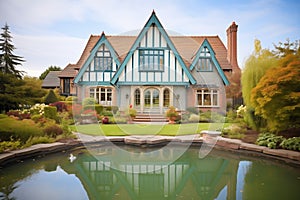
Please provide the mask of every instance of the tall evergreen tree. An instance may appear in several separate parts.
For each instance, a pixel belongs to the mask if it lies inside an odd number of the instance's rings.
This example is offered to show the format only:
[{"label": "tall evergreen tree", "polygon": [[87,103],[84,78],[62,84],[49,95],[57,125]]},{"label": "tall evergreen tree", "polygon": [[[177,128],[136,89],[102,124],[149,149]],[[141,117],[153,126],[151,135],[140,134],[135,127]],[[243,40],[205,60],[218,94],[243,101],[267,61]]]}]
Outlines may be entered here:
[{"label": "tall evergreen tree", "polygon": [[9,27],[6,23],[5,26],[2,28],[3,32],[2,34],[1,32],[0,45],[0,57],[1,61],[0,65],[1,69],[2,72],[8,74],[12,74],[16,76],[18,78],[22,78],[24,71],[17,70],[16,67],[18,65],[22,65],[21,62],[24,62],[23,57],[15,55],[13,52],[16,49],[12,43],[12,37],[10,34]]}]

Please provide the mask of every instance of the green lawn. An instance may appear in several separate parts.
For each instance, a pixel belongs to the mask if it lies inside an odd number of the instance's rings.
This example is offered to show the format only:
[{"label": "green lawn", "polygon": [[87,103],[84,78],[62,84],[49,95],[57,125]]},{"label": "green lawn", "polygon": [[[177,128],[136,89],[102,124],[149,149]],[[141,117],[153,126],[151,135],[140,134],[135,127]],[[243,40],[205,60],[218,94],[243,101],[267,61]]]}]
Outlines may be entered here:
[{"label": "green lawn", "polygon": [[109,136],[115,136],[138,135],[165,135],[170,136],[181,135],[194,134],[199,133],[203,130],[221,130],[226,127],[230,125],[229,123],[192,123],[188,124],[180,124],[152,125],[130,124],[101,124],[75,125],[71,126],[72,131],[81,132],[79,133],[98,136],[102,135]]}]

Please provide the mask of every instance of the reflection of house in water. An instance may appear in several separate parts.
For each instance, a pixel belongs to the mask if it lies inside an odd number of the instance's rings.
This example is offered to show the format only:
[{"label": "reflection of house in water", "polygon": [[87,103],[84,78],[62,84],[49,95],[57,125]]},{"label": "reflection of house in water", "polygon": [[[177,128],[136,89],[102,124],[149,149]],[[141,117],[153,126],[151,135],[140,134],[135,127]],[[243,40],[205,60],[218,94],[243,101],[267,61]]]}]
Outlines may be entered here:
[{"label": "reflection of house in water", "polygon": [[[197,199],[215,199],[223,189],[227,190],[227,199],[236,199],[236,177],[238,166],[238,161],[234,160],[229,160],[219,157],[207,157],[204,159],[198,159],[198,149],[190,150],[182,157],[170,164],[169,160],[164,158],[165,153],[161,153],[166,149],[161,149],[151,152],[157,156],[157,159],[149,159],[149,154],[142,159],[141,157],[136,159],[129,158],[126,160],[117,161],[109,156],[115,156],[119,150],[113,147],[105,147],[105,151],[110,152],[110,155],[104,153],[100,160],[93,157],[80,156],[74,163],[75,167],[76,175],[81,181],[85,188],[88,194],[90,199],[173,199],[183,197],[186,199],[196,198]],[[176,150],[176,148],[168,148],[169,154]]]}]

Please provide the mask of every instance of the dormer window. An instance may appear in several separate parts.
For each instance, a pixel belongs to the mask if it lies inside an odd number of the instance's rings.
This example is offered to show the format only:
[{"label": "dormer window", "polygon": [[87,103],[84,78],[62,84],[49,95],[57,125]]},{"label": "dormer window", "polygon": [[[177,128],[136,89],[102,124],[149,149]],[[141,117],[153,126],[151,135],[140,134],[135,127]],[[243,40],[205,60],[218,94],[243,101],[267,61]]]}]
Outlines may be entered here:
[{"label": "dormer window", "polygon": [[197,71],[201,71],[203,72],[208,71],[212,71],[213,69],[213,64],[212,62],[210,53],[207,47],[204,47],[202,51],[200,52],[200,56],[196,64],[196,66],[195,66]]},{"label": "dormer window", "polygon": [[139,71],[142,72],[150,72],[157,71],[162,72],[164,69],[164,50],[158,49],[140,49],[139,52]]},{"label": "dormer window", "polygon": [[95,71],[112,71],[112,59],[110,51],[106,48],[105,49],[105,45],[102,45],[99,49],[94,59],[94,63]]}]

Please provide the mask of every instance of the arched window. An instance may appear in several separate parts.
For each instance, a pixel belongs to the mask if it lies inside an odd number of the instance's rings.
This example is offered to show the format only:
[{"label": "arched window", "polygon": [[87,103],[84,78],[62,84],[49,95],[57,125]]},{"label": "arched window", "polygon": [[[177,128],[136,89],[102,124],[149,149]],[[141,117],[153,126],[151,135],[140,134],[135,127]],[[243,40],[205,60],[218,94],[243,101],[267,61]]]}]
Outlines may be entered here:
[{"label": "arched window", "polygon": [[136,89],[134,93],[134,100],[135,106],[140,106],[141,101],[140,94],[140,90],[138,89]]},{"label": "arched window", "polygon": [[163,93],[163,106],[165,107],[169,107],[170,105],[170,93],[169,89],[165,89]]}]

